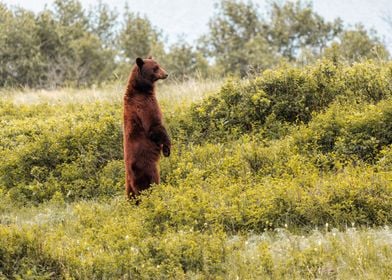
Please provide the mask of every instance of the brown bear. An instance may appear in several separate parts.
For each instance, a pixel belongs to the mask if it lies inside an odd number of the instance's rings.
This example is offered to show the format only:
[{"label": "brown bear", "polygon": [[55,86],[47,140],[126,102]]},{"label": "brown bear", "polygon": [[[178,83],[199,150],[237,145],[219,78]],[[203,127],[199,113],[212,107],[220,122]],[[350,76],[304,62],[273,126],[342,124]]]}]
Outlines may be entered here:
[{"label": "brown bear", "polygon": [[162,114],[156,98],[155,87],[155,82],[161,79],[166,79],[168,75],[155,60],[150,57],[146,59],[137,58],[134,66],[129,77],[124,97],[124,156],[126,175],[126,194],[127,198],[135,197],[139,195],[140,191],[147,189],[153,183],[158,184],[160,180],[158,165],[161,150],[165,157],[170,156],[171,143],[167,132],[162,122]]}]

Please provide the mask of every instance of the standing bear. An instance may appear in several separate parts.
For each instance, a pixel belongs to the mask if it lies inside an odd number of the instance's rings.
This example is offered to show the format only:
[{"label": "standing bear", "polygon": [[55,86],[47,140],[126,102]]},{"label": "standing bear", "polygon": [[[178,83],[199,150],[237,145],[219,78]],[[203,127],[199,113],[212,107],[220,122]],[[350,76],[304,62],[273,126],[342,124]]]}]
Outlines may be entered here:
[{"label": "standing bear", "polygon": [[161,79],[166,79],[168,75],[155,60],[150,57],[147,59],[137,58],[136,63],[131,72],[124,97],[124,156],[126,175],[126,194],[128,198],[139,196],[140,191],[147,189],[153,183],[158,184],[160,180],[158,165],[161,150],[165,157],[170,156],[171,143],[167,132],[162,121],[162,113],[159,107],[155,91],[155,82]]}]

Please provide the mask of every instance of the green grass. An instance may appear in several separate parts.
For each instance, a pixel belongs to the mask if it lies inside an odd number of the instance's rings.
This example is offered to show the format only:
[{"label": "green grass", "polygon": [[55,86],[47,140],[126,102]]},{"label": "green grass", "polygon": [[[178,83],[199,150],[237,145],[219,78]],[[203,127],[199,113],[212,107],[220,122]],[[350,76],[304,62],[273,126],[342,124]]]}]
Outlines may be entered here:
[{"label": "green grass", "polygon": [[0,105],[0,157],[6,159],[0,162],[0,279],[306,279],[391,279],[392,275],[392,144],[392,65],[367,62],[350,67],[322,62],[304,69],[284,68],[270,71],[249,80],[168,82],[158,84],[158,95],[173,142],[172,156],[160,161],[162,183],[142,194],[139,206],[124,200],[124,174],[122,156],[122,85],[116,84],[97,89],[62,89],[54,91],[24,90],[2,90]]}]

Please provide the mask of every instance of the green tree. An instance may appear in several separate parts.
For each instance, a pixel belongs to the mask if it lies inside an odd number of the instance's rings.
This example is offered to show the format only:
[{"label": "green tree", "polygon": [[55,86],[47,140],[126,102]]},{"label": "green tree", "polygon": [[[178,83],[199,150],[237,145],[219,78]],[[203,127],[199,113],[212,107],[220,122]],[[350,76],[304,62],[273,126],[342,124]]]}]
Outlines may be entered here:
[{"label": "green tree", "polygon": [[[104,36],[105,32],[109,30],[109,27],[95,26],[94,23],[90,23],[85,11],[79,1],[75,0],[56,0],[54,4],[54,18],[57,23],[57,32],[59,39],[59,44],[57,47],[57,57],[53,60],[54,64],[50,65],[48,69],[48,73],[52,73],[51,81],[59,81],[58,84],[69,83],[78,86],[87,85],[107,79],[114,67],[114,58],[115,54],[111,48],[103,44],[100,35]],[[102,32],[99,34],[95,33],[98,29]],[[52,70],[53,65],[56,68]]]},{"label": "green tree", "polygon": [[357,24],[354,29],[350,30],[346,30],[339,35],[338,41],[333,43],[330,47],[325,50],[325,57],[335,60],[341,60],[346,61],[350,63],[364,59],[387,59],[389,55],[388,51],[377,36],[376,32],[372,29],[369,33],[362,24]]},{"label": "green tree", "polygon": [[[114,34],[111,29],[115,24],[107,23],[113,19],[113,15],[103,6],[98,5],[96,17],[89,18],[79,1],[73,0],[56,0],[52,9],[47,9],[37,14],[20,8],[10,9],[0,2],[0,86],[56,87],[66,84],[82,86],[107,80],[111,77],[115,64]],[[110,37],[112,42],[106,42]]]},{"label": "green tree", "polygon": [[125,6],[125,10],[118,35],[117,36],[117,56],[119,63],[115,72],[118,76],[123,77],[128,75],[133,64],[137,57],[146,57],[151,55],[159,61],[163,60],[165,54],[161,31],[154,27],[146,17],[130,12],[128,6]]},{"label": "green tree", "polygon": [[164,57],[162,63],[165,68],[170,74],[176,78],[186,78],[198,75],[206,77],[208,70],[208,62],[201,52],[196,50],[188,43],[183,40],[180,40],[174,44],[170,46],[169,51]]},{"label": "green tree", "polygon": [[40,43],[36,34],[36,24],[34,14],[24,9],[18,8],[13,11],[9,10],[4,4],[0,3],[0,86],[12,86],[19,85],[34,86],[40,78],[42,67],[41,55],[39,49]]},{"label": "green tree", "polygon": [[36,32],[39,39],[40,45],[40,51],[44,68],[40,76],[39,86],[46,87],[53,87],[57,85],[61,85],[64,81],[63,70],[64,66],[60,62],[61,53],[60,48],[61,50],[63,44],[60,35],[59,30],[59,26],[58,22],[54,18],[53,13],[49,10],[45,10],[36,17]]},{"label": "green tree", "polygon": [[263,34],[264,31],[260,16],[257,12],[257,8],[252,2],[244,3],[233,0],[224,0],[217,6],[218,12],[208,23],[209,29],[209,33],[201,38],[201,43],[206,54],[215,59],[217,64],[220,65],[224,73],[231,72],[236,72],[243,75],[248,71],[248,67],[251,62],[247,56],[248,51],[245,47],[246,43],[257,40],[258,49],[263,53],[269,48],[263,37],[258,36],[258,34]]},{"label": "green tree", "polygon": [[269,21],[268,19],[267,36],[269,42],[277,48],[279,54],[291,61],[295,61],[300,56],[302,51],[309,51],[315,56],[319,56],[330,41],[334,39],[342,30],[342,21],[338,18],[331,22],[326,22],[321,16],[314,12],[310,3],[304,4],[299,1],[297,2],[286,2],[283,6],[273,2]]},{"label": "green tree", "polygon": [[282,59],[294,62],[300,57],[302,50],[317,57],[327,45],[341,30],[341,21],[338,19],[333,22],[327,22],[320,16],[314,12],[310,4],[286,2],[283,6],[272,2],[268,17],[262,17],[258,11],[259,7],[251,2],[246,3],[234,0],[222,0],[218,6],[218,12],[209,22],[209,33],[200,39],[206,53],[214,59],[224,72],[236,72],[243,76],[252,69],[258,71],[275,65]]},{"label": "green tree", "polygon": [[124,58],[129,60],[133,62],[136,57],[145,57],[151,54],[155,56],[159,55],[163,53],[163,43],[161,39],[161,32],[154,28],[151,23],[147,18],[131,12],[126,7],[126,11],[124,15],[124,21],[121,28],[118,39],[120,47],[121,54]]},{"label": "green tree", "polygon": [[77,37],[82,36],[84,31],[86,31],[88,26],[88,19],[85,14],[85,12],[79,0],[54,0],[54,14],[56,19],[63,28],[75,27],[67,31],[72,31],[67,36]]},{"label": "green tree", "polygon": [[[117,30],[118,20],[117,22],[118,15],[117,11],[113,10],[106,4],[99,0],[97,6],[93,7],[89,12],[89,29],[94,35],[98,37],[99,42],[95,42],[101,46],[100,52],[96,52],[96,55],[102,55],[100,60],[105,62],[105,67],[101,69],[101,71],[97,68],[97,72],[99,73],[97,78],[100,80],[106,80],[109,78],[113,78],[113,71],[115,70],[116,66],[115,58],[118,52],[117,41]],[[96,67],[101,67],[100,65],[96,63]]]},{"label": "green tree", "polygon": [[102,0],[99,0],[96,6],[91,9],[88,14],[89,22],[90,29],[92,33],[97,35],[101,41],[104,47],[113,47],[115,43],[116,37],[116,29],[118,14],[115,10],[111,10],[108,4],[103,3]]}]

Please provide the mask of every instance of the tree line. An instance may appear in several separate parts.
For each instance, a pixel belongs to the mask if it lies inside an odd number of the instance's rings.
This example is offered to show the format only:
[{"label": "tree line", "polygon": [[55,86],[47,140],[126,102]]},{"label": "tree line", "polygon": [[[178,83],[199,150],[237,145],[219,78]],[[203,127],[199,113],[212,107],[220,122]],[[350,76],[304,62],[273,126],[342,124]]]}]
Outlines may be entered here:
[{"label": "tree line", "polygon": [[353,27],[345,27],[341,19],[328,21],[314,11],[311,4],[300,2],[270,3],[266,13],[262,14],[260,7],[252,2],[244,2],[236,0],[221,0],[217,6],[214,16],[208,22],[208,32],[192,44],[181,39],[170,45],[166,44],[163,31],[153,25],[147,17],[131,11],[127,5],[120,13],[101,1],[86,10],[78,0],[55,0],[52,6],[38,13],[21,8],[11,8],[0,2],[0,87],[17,86],[48,88],[63,86],[89,86],[122,78],[129,73],[130,67],[136,57],[145,57],[151,54],[158,59],[175,78],[186,78],[194,76],[227,75],[245,76],[284,63],[303,65],[311,63],[320,58],[324,58],[349,63],[364,59],[389,59],[390,55],[386,47],[374,30],[368,30],[359,24]]}]

